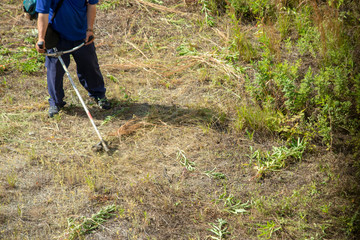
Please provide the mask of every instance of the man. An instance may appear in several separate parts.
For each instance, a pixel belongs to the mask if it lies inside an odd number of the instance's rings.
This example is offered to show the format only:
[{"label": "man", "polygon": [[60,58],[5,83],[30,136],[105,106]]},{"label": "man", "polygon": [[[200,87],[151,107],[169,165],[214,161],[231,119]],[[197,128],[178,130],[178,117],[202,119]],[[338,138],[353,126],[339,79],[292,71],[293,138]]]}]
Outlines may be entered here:
[{"label": "man", "polygon": [[[106,90],[101,72],[99,66],[94,44],[94,33],[93,29],[96,15],[96,5],[99,0],[64,0],[59,8],[52,23],[52,27],[60,34],[60,40],[57,46],[57,50],[67,50],[79,45],[85,40],[86,44],[81,48],[71,53],[76,63],[77,69],[77,74],[80,82],[88,92],[90,97],[94,99],[98,106],[103,109],[110,109],[111,107],[105,95]],[[48,91],[50,96],[49,101],[50,106],[49,111],[49,117],[53,117],[54,115],[59,113],[60,109],[67,103],[63,101],[64,96],[63,83],[63,77],[65,72],[58,58],[54,57],[46,57],[45,65],[47,69],[47,77]],[[37,52],[43,53],[47,50],[39,48],[39,43],[45,43],[45,35],[49,21],[50,21],[56,7],[60,0],[37,0],[36,10],[38,13],[38,41],[36,45]],[[64,54],[62,57],[67,67],[70,65],[70,54]]]}]

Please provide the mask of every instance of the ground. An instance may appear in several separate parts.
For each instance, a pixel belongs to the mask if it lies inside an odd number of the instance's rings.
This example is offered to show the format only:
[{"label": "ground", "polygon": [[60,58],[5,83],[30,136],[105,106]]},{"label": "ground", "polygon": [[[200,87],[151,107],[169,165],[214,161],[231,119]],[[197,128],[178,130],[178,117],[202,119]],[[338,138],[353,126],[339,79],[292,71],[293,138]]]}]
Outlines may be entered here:
[{"label": "ground", "polygon": [[[282,170],[267,172],[259,178],[251,157],[252,149],[270,150],[285,143],[274,133],[237,131],[235,126],[237,110],[245,95],[242,85],[244,78],[213,54],[216,49],[227,45],[228,23],[219,19],[216,28],[205,25],[198,5],[172,0],[159,5],[139,0],[119,1],[104,1],[99,5],[95,32],[98,58],[113,109],[106,111],[99,109],[87,98],[87,93],[76,82],[103,137],[109,144],[110,152],[94,152],[92,148],[99,141],[69,82],[65,77],[66,107],[53,120],[47,117],[46,71],[40,57],[32,57],[40,61],[40,67],[33,73],[20,68],[28,59],[22,55],[16,58],[18,52],[30,52],[34,47],[36,23],[25,18],[21,10],[21,0],[0,2],[2,59],[8,60],[0,73],[2,80],[0,91],[0,239],[121,239],[356,239],[359,210],[359,184],[354,156],[350,151],[329,149],[320,145],[309,145],[301,160],[290,161]],[[107,218],[91,232],[86,230],[77,234],[74,228],[84,226],[83,221],[109,206],[114,206]],[[76,81],[75,66],[73,61],[69,70]],[[229,83],[234,74],[237,81]]]}]

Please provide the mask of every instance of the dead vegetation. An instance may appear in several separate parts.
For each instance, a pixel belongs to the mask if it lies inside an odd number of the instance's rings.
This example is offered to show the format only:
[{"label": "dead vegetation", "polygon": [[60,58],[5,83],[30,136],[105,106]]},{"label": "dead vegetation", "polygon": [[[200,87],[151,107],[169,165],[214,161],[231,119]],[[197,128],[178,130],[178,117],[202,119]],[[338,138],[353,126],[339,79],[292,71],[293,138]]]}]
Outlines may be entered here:
[{"label": "dead vegetation", "polygon": [[[311,146],[301,161],[293,161],[280,171],[265,173],[261,179],[254,179],[256,171],[250,157],[252,153],[249,147],[268,150],[283,143],[275,134],[236,132],[233,120],[237,113],[236,105],[242,103],[246,95],[242,85],[245,77],[213,52],[214,48],[223,46],[228,38],[228,25],[220,19],[217,28],[211,28],[202,23],[202,16],[192,9],[197,7],[187,1],[166,1],[161,5],[141,0],[104,1],[98,12],[96,30],[96,43],[99,60],[113,107],[111,111],[101,111],[88,103],[93,116],[111,150],[109,154],[91,152],[91,146],[98,141],[69,83],[65,80],[67,107],[54,119],[47,119],[47,99],[45,70],[42,66],[37,73],[25,73],[18,70],[9,62],[4,71],[0,70],[0,95],[0,239],[258,239],[356,239],[356,218],[359,213],[359,185],[352,155],[327,151],[319,146]],[[1,46],[18,52],[20,47],[33,48],[34,42],[24,40],[36,25],[23,18],[20,0],[0,2],[1,29]],[[105,207],[116,205],[115,215],[98,225],[94,231],[76,232],[83,218],[89,219]],[[211,230],[221,219],[226,220],[220,228],[225,238],[220,238]],[[75,75],[73,62],[69,71]],[[12,58],[6,52],[0,57]],[[81,89],[82,96],[86,96],[85,90]],[[183,159],[178,158],[181,151]]]}]

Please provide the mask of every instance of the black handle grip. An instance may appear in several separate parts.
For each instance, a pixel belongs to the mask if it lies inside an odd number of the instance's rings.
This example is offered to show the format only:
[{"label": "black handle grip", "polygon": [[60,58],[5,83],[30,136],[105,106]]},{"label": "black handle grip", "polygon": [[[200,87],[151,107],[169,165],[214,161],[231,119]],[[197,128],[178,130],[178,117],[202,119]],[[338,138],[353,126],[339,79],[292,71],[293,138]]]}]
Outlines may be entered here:
[{"label": "black handle grip", "polygon": [[84,43],[86,43],[91,42],[94,38],[94,36],[92,35],[90,35],[87,42]]},{"label": "black handle grip", "polygon": [[43,41],[39,41],[41,42],[37,42],[39,43],[37,44],[40,49],[44,49],[44,42]]}]

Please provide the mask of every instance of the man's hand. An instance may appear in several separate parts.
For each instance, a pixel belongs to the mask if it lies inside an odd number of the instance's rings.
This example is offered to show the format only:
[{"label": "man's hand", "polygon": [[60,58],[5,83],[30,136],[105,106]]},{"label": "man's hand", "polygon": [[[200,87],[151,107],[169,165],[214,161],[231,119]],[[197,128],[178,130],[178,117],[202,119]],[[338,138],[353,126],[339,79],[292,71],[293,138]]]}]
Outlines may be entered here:
[{"label": "man's hand", "polygon": [[92,30],[88,29],[86,33],[85,45],[88,45],[94,42],[95,36],[94,38],[94,34]]},{"label": "man's hand", "polygon": [[41,39],[39,39],[36,44],[36,50],[40,53],[44,53],[46,52],[45,45],[45,40]]}]

